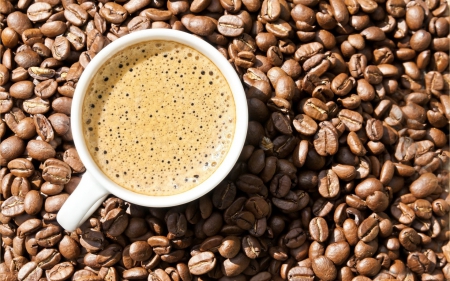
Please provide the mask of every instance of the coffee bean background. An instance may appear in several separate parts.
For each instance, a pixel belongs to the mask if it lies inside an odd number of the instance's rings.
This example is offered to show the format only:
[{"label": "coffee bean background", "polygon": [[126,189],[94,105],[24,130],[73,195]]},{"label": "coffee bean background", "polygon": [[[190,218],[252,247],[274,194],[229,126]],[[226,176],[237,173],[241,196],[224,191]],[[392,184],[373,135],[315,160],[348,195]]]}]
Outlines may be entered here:
[{"label": "coffee bean background", "polygon": [[[449,71],[449,6],[444,0],[263,0],[110,0],[0,0],[0,166],[1,192],[0,233],[2,237],[0,280],[54,281],[135,280],[183,281],[200,280],[243,281],[364,280],[450,280],[449,165],[450,76]],[[76,188],[85,169],[74,147],[70,124],[70,105],[79,77],[91,59],[109,43],[132,32],[151,28],[170,28],[193,33],[213,45],[229,60],[242,80],[247,97],[250,118],[246,144],[236,165],[226,179],[210,193],[189,204],[167,209],[146,208],[134,205],[112,196],[75,232],[67,232],[57,224],[56,214],[71,192]]]}]

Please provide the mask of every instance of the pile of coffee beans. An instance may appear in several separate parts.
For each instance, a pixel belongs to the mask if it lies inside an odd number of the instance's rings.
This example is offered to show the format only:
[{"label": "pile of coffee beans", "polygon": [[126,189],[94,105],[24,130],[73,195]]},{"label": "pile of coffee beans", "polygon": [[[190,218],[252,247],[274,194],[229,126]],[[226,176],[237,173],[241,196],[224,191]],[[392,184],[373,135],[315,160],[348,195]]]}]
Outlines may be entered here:
[{"label": "pile of coffee beans", "polygon": [[[449,71],[449,6],[445,0],[138,0],[0,0],[0,134],[1,194],[0,233],[2,237],[0,276],[1,281],[24,280],[78,281],[113,280],[205,281],[210,280],[230,281],[377,280],[450,280],[449,167],[450,76]],[[147,28],[171,28],[193,33],[215,46],[234,66],[246,90],[250,119],[246,143],[239,160],[227,178],[212,192],[189,204],[167,209],[143,208],[114,197],[108,198],[89,220],[74,232],[64,231],[55,220],[58,210],[77,185],[85,169],[74,147],[70,124],[71,99],[81,73],[92,58],[111,42],[130,33]]]}]

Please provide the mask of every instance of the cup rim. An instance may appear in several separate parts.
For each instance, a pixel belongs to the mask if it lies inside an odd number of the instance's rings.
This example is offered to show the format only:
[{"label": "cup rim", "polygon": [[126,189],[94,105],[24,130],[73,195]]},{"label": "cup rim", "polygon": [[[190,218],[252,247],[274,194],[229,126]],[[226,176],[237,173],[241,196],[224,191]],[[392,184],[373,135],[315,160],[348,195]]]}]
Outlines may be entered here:
[{"label": "cup rim", "polygon": [[[248,111],[246,97],[242,84],[235,70],[224,56],[210,44],[195,36],[185,32],[170,29],[149,29],[131,33],[114,41],[101,50],[91,61],[81,75],[74,93],[71,109],[71,126],[74,143],[80,158],[86,168],[87,172],[92,174],[98,183],[114,195],[131,203],[149,207],[167,207],[180,205],[194,200],[209,192],[221,182],[228,174],[236,163],[244,145],[248,126]],[[164,40],[177,42],[188,46],[200,52],[213,62],[222,73],[230,87],[235,102],[236,114],[235,130],[230,149],[220,165],[210,177],[200,184],[187,191],[178,194],[166,196],[152,196],[133,192],[115,183],[104,174],[94,161],[87,148],[82,128],[82,111],[84,98],[92,78],[101,66],[111,57],[127,47],[143,42],[153,40]]]}]

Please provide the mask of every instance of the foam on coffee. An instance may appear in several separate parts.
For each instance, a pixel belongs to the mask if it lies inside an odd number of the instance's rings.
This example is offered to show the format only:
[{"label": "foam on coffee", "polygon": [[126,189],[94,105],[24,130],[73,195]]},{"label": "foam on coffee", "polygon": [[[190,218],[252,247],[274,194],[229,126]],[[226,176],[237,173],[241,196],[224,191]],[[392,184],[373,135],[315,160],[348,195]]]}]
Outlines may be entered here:
[{"label": "foam on coffee", "polygon": [[120,186],[141,194],[161,196],[177,194],[188,190],[205,181],[220,165],[229,150],[235,129],[235,104],[229,85],[219,69],[207,58],[196,50],[176,42],[160,41],[152,41],[135,45],[116,54],[103,65],[92,79],[83,104],[83,128],[86,142],[90,153],[101,170],[112,180]]}]

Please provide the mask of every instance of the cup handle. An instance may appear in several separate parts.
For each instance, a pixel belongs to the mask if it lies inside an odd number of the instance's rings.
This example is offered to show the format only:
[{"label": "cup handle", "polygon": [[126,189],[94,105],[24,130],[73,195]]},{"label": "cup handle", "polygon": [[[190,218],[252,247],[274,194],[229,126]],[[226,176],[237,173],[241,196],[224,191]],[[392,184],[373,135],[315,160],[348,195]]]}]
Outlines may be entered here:
[{"label": "cup handle", "polygon": [[69,231],[74,231],[87,219],[92,215],[110,193],[96,181],[92,174],[86,171],[78,185],[74,191],[65,202],[57,215],[57,221],[63,228]]}]

